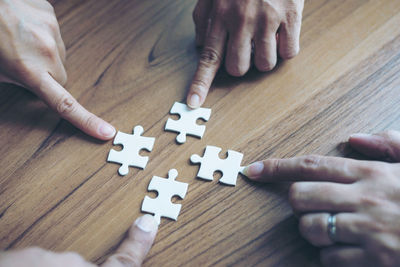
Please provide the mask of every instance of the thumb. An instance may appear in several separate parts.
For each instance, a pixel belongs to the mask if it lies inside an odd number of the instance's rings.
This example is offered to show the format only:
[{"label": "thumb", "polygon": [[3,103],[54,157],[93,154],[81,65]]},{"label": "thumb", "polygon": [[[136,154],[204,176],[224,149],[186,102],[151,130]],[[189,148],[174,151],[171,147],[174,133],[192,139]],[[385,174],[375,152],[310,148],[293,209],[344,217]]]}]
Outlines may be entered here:
[{"label": "thumb", "polygon": [[392,131],[388,131],[376,134],[365,134],[359,133],[351,135],[349,139],[350,146],[359,152],[372,158],[384,160],[394,162],[400,162],[400,132],[391,130]]},{"label": "thumb", "polygon": [[114,255],[110,256],[102,266],[103,267],[125,267],[129,266],[136,267],[140,266],[148,253],[153,243],[158,229],[158,225],[156,221],[153,216],[147,214],[139,217],[131,227],[128,236],[119,247]]}]

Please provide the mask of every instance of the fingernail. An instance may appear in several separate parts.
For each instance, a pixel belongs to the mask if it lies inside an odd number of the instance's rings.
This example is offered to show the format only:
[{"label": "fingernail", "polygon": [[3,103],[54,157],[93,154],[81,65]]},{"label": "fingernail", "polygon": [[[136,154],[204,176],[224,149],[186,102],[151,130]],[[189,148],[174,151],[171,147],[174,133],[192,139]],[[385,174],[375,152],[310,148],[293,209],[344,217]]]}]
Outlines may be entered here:
[{"label": "fingernail", "polygon": [[114,136],[116,131],[114,127],[113,127],[107,123],[103,123],[100,127],[99,129],[99,133],[103,136],[109,138],[113,137]]},{"label": "fingernail", "polygon": [[248,177],[250,178],[259,176],[261,175],[264,168],[264,164],[263,163],[259,161],[259,162],[252,163],[252,164],[248,166],[243,170],[243,174]]},{"label": "fingernail", "polygon": [[368,138],[372,136],[371,134],[359,133],[355,133],[351,135],[350,134],[350,138]]},{"label": "fingernail", "polygon": [[189,100],[188,106],[192,108],[198,108],[200,105],[200,98],[198,94],[192,94]]},{"label": "fingernail", "polygon": [[158,229],[158,225],[153,215],[146,214],[142,216],[138,218],[137,218],[134,224],[142,231],[147,233],[152,232]]}]

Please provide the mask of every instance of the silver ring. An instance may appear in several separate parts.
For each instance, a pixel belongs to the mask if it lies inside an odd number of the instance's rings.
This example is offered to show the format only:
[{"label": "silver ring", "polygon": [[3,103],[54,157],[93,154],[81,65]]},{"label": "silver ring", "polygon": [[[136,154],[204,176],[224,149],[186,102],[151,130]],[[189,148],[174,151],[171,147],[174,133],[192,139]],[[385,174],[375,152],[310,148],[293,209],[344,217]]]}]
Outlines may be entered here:
[{"label": "silver ring", "polygon": [[336,242],[336,235],[337,231],[336,222],[336,215],[334,214],[330,214],[330,216],[328,218],[328,225],[327,227],[328,235],[331,240],[331,241]]}]

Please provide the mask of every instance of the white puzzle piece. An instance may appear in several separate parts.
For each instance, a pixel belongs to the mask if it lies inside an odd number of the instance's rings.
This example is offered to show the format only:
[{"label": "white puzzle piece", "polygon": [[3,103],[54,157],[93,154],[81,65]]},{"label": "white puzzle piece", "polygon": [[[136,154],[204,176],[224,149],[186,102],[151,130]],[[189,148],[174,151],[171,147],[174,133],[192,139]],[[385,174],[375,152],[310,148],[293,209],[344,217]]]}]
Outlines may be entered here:
[{"label": "white puzzle piece", "polygon": [[171,218],[176,221],[181,209],[181,204],[176,204],[171,202],[171,198],[174,196],[178,196],[182,199],[184,199],[188,188],[188,184],[186,183],[176,181],[175,179],[178,175],[177,169],[171,169],[168,173],[169,178],[165,178],[154,176],[150,182],[148,188],[149,191],[157,191],[159,195],[155,198],[151,198],[146,195],[143,201],[141,210],[144,212],[152,213],[159,225],[162,216],[163,217]]},{"label": "white puzzle piece", "polygon": [[177,102],[175,102],[170,111],[171,114],[179,114],[180,117],[179,120],[168,119],[165,126],[165,130],[168,131],[178,132],[179,133],[176,139],[179,144],[185,143],[186,139],[186,135],[196,136],[197,137],[202,138],[205,131],[205,125],[199,125],[195,122],[200,118],[208,122],[211,114],[211,109],[205,108],[190,109],[187,105]]},{"label": "white puzzle piece", "polygon": [[232,150],[228,150],[228,157],[225,159],[220,159],[219,154],[221,148],[213,146],[207,146],[204,153],[203,158],[196,154],[192,155],[190,159],[192,163],[201,163],[197,177],[206,180],[213,180],[214,171],[218,171],[222,172],[222,176],[218,182],[222,183],[235,186],[237,178],[239,171],[241,174],[244,168],[245,167],[241,167],[241,163],[243,156],[243,154]]},{"label": "white puzzle piece", "polygon": [[144,169],[146,166],[148,161],[148,157],[140,156],[139,152],[144,149],[150,151],[152,151],[155,142],[155,138],[151,137],[144,137],[140,135],[144,132],[143,127],[139,125],[134,127],[133,134],[127,134],[122,132],[118,132],[114,139],[113,144],[116,145],[122,145],[123,147],[122,151],[118,151],[111,149],[108,155],[107,161],[122,164],[118,171],[120,175],[125,176],[129,171],[129,166],[137,167]]}]

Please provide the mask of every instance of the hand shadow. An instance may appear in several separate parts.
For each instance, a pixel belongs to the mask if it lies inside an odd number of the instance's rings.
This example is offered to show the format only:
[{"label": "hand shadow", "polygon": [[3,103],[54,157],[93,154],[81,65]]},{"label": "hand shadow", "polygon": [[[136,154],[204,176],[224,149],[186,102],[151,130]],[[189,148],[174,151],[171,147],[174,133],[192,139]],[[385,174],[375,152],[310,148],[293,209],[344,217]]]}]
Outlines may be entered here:
[{"label": "hand shadow", "polygon": [[47,136],[44,141],[44,143],[53,142],[51,143],[63,141],[74,135],[79,138],[85,141],[100,144],[104,143],[104,142],[87,135],[65,120],[60,117],[57,113],[52,110],[40,99],[37,96],[26,89],[16,85],[5,83],[0,83],[0,124],[3,129],[8,128],[10,132],[15,132],[22,131],[26,134],[33,129],[42,132]]},{"label": "hand shadow", "polygon": [[328,152],[328,156],[335,156],[353,159],[358,160],[378,160],[373,158],[372,158],[360,153],[352,148],[349,144],[348,142],[341,142],[343,143],[339,143],[329,154]]}]

